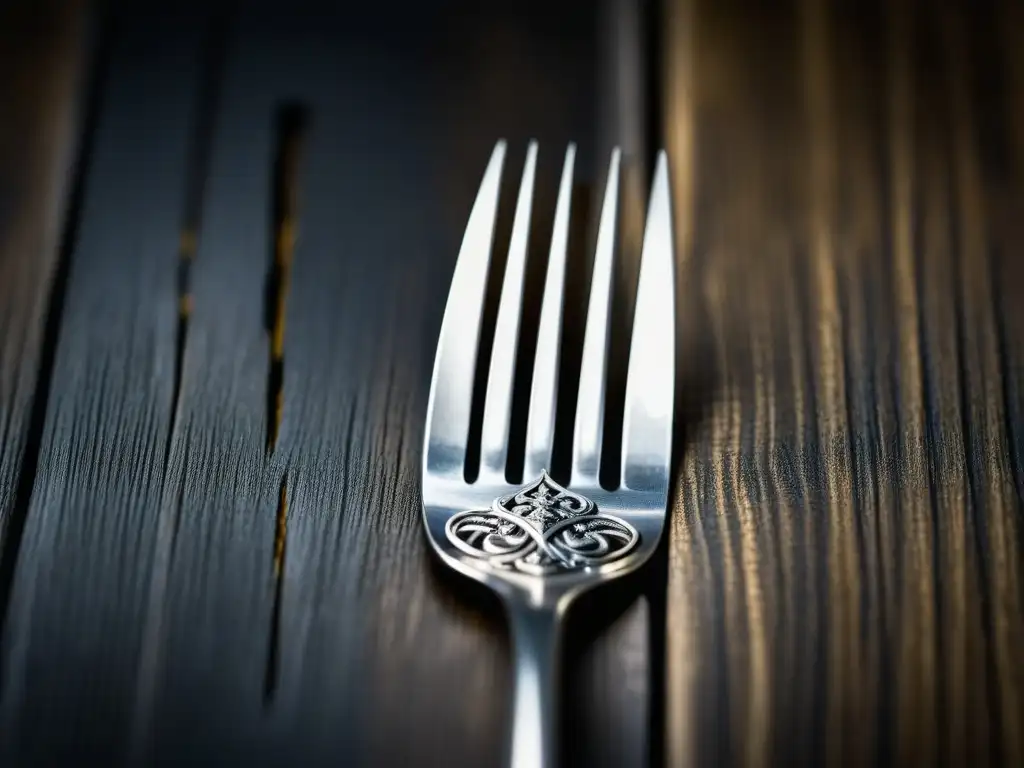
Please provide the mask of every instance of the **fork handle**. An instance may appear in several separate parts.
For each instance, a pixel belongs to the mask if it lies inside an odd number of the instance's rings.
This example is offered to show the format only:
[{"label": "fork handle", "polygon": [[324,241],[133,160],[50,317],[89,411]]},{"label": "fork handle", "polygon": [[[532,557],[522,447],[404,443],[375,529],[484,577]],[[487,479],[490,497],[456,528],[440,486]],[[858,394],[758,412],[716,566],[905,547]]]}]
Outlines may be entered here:
[{"label": "fork handle", "polygon": [[511,759],[510,768],[554,768],[558,762],[558,752],[560,666],[558,662],[563,609],[547,606],[510,605],[509,618],[512,637],[514,666],[514,697]]}]

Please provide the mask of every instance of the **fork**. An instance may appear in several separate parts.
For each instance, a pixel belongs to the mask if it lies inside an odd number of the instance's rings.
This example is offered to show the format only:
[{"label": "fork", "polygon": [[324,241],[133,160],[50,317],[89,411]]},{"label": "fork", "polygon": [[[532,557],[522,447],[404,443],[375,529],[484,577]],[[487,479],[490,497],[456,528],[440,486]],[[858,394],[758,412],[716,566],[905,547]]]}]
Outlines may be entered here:
[{"label": "fork", "polygon": [[550,768],[557,763],[559,652],[561,629],[569,604],[583,592],[639,568],[654,552],[663,529],[669,488],[674,399],[675,324],[673,242],[668,168],[665,153],[659,152],[648,206],[626,383],[620,487],[606,490],[599,482],[621,151],[612,151],[598,231],[579,377],[570,482],[563,488],[548,473],[554,434],[563,302],[575,145],[568,145],[562,169],[540,315],[528,413],[523,486],[506,481],[512,393],[538,146],[530,142],[517,199],[486,384],[478,477],[470,484],[465,478],[472,394],[506,141],[499,141],[492,152],[467,224],[454,272],[437,346],[426,417],[422,474],[424,526],[434,550],[449,567],[492,588],[503,600],[512,636],[514,679],[510,765],[514,768]]}]

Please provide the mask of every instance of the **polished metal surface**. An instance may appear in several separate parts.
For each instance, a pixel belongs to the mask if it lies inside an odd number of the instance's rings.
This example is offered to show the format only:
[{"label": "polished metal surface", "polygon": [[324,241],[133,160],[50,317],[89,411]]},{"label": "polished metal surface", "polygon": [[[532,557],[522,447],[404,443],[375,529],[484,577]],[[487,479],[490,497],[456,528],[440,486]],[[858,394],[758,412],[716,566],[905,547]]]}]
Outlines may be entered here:
[{"label": "polished metal surface", "polygon": [[507,149],[500,141],[493,151],[468,222],[453,277],[437,348],[426,419],[422,489],[425,527],[434,549],[449,566],[495,590],[503,598],[511,624],[516,669],[510,764],[515,768],[549,768],[557,759],[557,687],[560,626],[570,602],[581,593],[641,566],[656,548],[666,515],[673,424],[675,324],[673,242],[669,177],[665,153],[658,156],[646,222],[627,375],[620,488],[604,489],[599,481],[619,178],[619,151],[612,155],[599,229],[581,365],[570,486],[562,487],[548,475],[555,425],[563,299],[575,148],[570,146],[565,155],[542,302],[528,414],[524,484],[511,486],[505,479],[515,360],[519,336],[526,249],[538,149],[529,145],[517,203],[486,388],[479,477],[471,484],[464,478],[474,377],[502,170]]},{"label": "polished metal surface", "polygon": [[491,509],[463,511],[449,518],[446,529],[449,542],[462,552],[477,560],[479,567],[500,571],[509,568],[536,575],[546,575],[559,572],[590,569],[613,562],[629,554],[639,541],[639,533],[626,521],[599,513],[593,501],[561,487],[543,471],[541,477],[519,491],[494,500]]}]

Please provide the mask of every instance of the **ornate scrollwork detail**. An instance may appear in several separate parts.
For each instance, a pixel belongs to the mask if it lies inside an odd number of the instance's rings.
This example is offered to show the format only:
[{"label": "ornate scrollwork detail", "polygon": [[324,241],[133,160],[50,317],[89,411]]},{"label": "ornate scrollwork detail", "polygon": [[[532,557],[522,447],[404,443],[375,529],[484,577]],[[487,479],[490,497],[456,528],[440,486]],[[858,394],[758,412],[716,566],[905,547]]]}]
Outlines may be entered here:
[{"label": "ornate scrollwork detail", "polygon": [[602,565],[623,557],[633,549],[639,540],[639,534],[634,527],[619,518],[599,513],[594,501],[557,485],[544,471],[539,479],[512,494],[495,499],[490,509],[467,510],[453,515],[446,524],[446,533],[450,542],[463,553],[503,569],[513,569],[536,575],[579,570]]}]

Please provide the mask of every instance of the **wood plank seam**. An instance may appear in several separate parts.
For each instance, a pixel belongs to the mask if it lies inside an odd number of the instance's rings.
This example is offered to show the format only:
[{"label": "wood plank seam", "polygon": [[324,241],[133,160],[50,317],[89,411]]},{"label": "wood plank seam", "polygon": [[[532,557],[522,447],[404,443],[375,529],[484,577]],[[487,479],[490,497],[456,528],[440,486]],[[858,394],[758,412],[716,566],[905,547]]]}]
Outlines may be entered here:
[{"label": "wood plank seam", "polygon": [[[108,63],[107,26],[102,20],[92,29],[88,29],[82,11],[77,9],[80,40],[75,47],[82,81],[75,97],[73,139],[67,150],[70,156],[69,182],[65,200],[60,201],[55,212],[60,231],[57,254],[47,300],[35,387],[29,408],[28,425],[22,454],[9,510],[0,509],[0,637],[4,635],[15,570],[31,498],[34,491],[51,388],[51,381],[64,308],[71,258],[77,236],[97,122],[98,106],[102,95],[103,75]],[[4,682],[0,671],[0,694]],[[4,446],[9,436],[4,434]],[[95,35],[90,41],[89,32]]]}]

